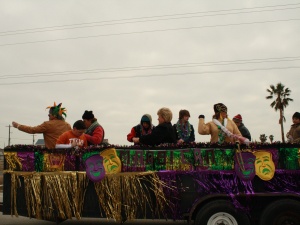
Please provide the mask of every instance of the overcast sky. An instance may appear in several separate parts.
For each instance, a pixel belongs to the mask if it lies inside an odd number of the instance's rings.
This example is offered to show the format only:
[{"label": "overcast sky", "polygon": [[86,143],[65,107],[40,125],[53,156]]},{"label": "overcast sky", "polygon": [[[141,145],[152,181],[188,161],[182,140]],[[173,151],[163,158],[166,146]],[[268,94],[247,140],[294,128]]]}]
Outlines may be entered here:
[{"label": "overcast sky", "polygon": [[[281,82],[292,91],[290,97],[295,100],[285,109],[286,122],[284,125],[285,133],[289,130],[293,113],[300,110],[299,86],[300,82],[300,1],[256,0],[188,0],[119,0],[88,0],[34,0],[0,0],[0,98],[1,106],[0,129],[0,148],[8,145],[9,127],[12,121],[27,125],[36,126],[48,119],[46,107],[58,102],[67,109],[67,120],[71,125],[82,116],[84,110],[92,110],[99,122],[105,128],[105,136],[111,144],[122,145],[130,145],[126,138],[132,127],[138,124],[142,115],[148,113],[152,115],[154,125],[157,125],[157,110],[162,107],[169,107],[173,113],[172,123],[177,123],[179,109],[188,109],[191,115],[190,121],[195,129],[196,142],[207,142],[211,137],[197,134],[198,114],[204,114],[207,122],[211,120],[214,104],[222,101],[228,108],[229,118],[241,113],[245,124],[251,133],[253,140],[259,141],[260,134],[273,135],[276,141],[281,140],[279,120],[279,113],[270,107],[271,101],[265,98],[268,94],[266,89]],[[33,140],[42,138],[41,134],[33,136],[11,127],[11,144],[32,144]]]}]

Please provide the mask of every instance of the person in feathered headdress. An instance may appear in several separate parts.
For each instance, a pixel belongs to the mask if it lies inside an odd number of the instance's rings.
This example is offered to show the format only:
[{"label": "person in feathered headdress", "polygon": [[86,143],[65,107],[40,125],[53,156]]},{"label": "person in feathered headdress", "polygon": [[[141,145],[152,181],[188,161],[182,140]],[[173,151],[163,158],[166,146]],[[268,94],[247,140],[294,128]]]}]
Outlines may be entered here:
[{"label": "person in feathered headdress", "polygon": [[33,126],[22,125],[14,121],[12,122],[12,126],[18,129],[19,130],[30,134],[43,133],[45,145],[46,148],[50,149],[54,149],[55,147],[56,141],[60,135],[66,131],[71,130],[71,128],[70,124],[66,122],[63,116],[66,117],[66,109],[61,107],[62,103],[58,104],[57,106],[55,102],[53,106],[49,106],[45,109],[49,109],[48,118],[49,116],[49,121],[46,121],[41,124],[37,126]]},{"label": "person in feathered headdress", "polygon": [[63,115],[64,117],[68,116],[66,114],[66,109],[61,107],[62,103],[58,104],[57,106],[55,102],[54,101],[54,106],[49,106],[45,109],[49,109],[49,115],[48,113],[49,119],[49,120],[53,119],[64,120]]}]

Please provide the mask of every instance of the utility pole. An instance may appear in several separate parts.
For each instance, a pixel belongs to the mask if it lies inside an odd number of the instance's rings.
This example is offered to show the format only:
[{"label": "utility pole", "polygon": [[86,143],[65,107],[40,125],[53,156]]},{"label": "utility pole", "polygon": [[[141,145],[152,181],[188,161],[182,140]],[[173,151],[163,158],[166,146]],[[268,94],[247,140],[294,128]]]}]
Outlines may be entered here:
[{"label": "utility pole", "polygon": [[10,139],[11,130],[10,132],[11,125],[9,125],[5,127],[9,127],[9,131],[8,142],[8,146],[10,146],[10,142],[11,138]]},{"label": "utility pole", "polygon": [[33,136],[33,146],[35,143],[35,137],[34,139],[35,134],[31,135]]}]

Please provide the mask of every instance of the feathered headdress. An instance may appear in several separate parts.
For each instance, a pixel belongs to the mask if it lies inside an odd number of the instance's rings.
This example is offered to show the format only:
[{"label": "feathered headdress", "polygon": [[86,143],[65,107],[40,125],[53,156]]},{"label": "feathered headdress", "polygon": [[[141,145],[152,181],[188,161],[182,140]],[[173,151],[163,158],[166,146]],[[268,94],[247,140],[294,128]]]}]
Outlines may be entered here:
[{"label": "feathered headdress", "polygon": [[51,114],[55,116],[60,116],[61,118],[63,114],[66,118],[67,117],[66,112],[67,110],[66,109],[61,107],[62,103],[60,103],[57,105],[56,105],[55,101],[53,106],[49,106],[45,109],[49,109],[51,110]]}]

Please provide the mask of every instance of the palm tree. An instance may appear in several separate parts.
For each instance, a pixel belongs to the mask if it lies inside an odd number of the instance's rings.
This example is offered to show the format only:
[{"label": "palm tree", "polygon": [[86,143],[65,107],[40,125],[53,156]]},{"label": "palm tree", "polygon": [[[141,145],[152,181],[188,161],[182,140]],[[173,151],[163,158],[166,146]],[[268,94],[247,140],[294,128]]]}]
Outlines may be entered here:
[{"label": "palm tree", "polygon": [[271,143],[273,143],[274,137],[274,135],[270,135],[269,138]]},{"label": "palm tree", "polygon": [[261,134],[260,137],[261,143],[265,143],[267,139],[267,136],[265,134]]},{"label": "palm tree", "polygon": [[284,107],[285,109],[288,105],[290,101],[293,101],[293,99],[289,98],[291,91],[289,88],[285,88],[285,87],[282,83],[278,83],[276,86],[276,88],[274,85],[270,85],[270,89],[267,89],[267,93],[268,91],[270,95],[265,98],[268,99],[273,99],[274,96],[275,100],[270,104],[271,107],[275,109],[275,111],[279,110],[280,114],[279,123],[281,126],[281,131],[282,141],[284,144],[285,140],[284,133],[283,122],[285,122],[284,111]]}]

